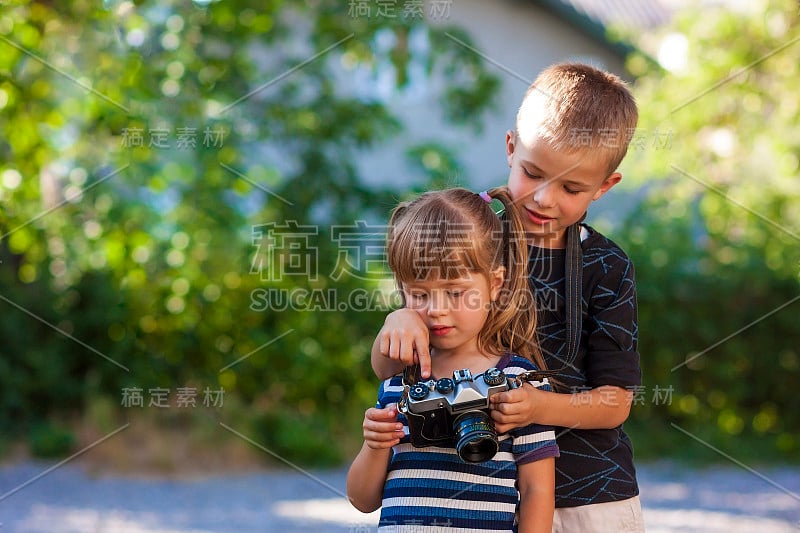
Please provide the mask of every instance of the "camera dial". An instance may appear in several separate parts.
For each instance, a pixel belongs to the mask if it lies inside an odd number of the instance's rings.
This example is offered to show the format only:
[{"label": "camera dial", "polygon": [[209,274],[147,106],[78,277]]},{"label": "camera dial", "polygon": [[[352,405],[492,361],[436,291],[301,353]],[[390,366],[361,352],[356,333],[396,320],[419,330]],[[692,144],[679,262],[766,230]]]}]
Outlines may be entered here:
[{"label": "camera dial", "polygon": [[409,390],[409,396],[414,400],[421,400],[427,397],[430,391],[427,385],[422,383],[418,383],[411,386]]},{"label": "camera dial", "polygon": [[505,381],[506,377],[504,373],[499,369],[494,367],[484,371],[483,378],[486,384],[490,386],[496,386],[500,385]]},{"label": "camera dial", "polygon": [[455,384],[453,380],[449,378],[440,378],[436,383],[435,387],[437,392],[444,395],[448,394],[454,390]]}]

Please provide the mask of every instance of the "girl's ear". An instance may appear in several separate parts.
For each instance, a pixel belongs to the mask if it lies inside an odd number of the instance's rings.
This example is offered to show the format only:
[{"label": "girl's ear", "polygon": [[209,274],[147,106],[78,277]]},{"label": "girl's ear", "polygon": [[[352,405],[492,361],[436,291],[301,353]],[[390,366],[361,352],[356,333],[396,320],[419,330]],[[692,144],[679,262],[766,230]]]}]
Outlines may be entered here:
[{"label": "girl's ear", "polygon": [[407,307],[406,299],[404,290],[403,289],[403,284],[398,281],[396,281],[396,287],[401,299],[402,307]]},{"label": "girl's ear", "polygon": [[506,269],[504,266],[501,266],[496,269],[490,272],[489,282],[490,288],[490,293],[491,301],[495,301],[499,294],[504,282]]}]

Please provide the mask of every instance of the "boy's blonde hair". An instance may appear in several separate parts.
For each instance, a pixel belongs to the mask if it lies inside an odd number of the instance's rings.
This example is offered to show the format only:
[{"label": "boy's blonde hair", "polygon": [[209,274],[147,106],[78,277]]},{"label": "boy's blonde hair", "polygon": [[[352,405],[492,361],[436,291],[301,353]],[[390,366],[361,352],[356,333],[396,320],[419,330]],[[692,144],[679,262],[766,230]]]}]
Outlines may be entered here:
[{"label": "boy's blonde hair", "polygon": [[630,140],[634,133],[638,119],[638,112],[635,100],[624,81],[615,75],[584,64],[574,63],[554,64],[543,71],[526,92],[516,118],[516,132],[525,144],[537,138],[544,140],[555,150],[571,153],[585,150],[594,157],[600,156],[608,159],[608,175],[615,171],[625,156]]},{"label": "boy's blonde hair", "polygon": [[484,275],[488,282],[491,273],[499,267],[505,267],[505,273],[497,301],[493,302],[486,321],[477,339],[478,349],[496,355],[511,352],[534,361],[542,370],[546,367],[536,342],[536,317],[534,299],[527,277],[528,252],[523,222],[505,186],[487,191],[490,197],[501,201],[506,211],[500,218],[480,195],[462,188],[426,192],[413,201],[401,203],[392,213],[387,238],[387,262],[402,290],[403,283],[433,279],[447,280],[463,277],[468,273]]}]

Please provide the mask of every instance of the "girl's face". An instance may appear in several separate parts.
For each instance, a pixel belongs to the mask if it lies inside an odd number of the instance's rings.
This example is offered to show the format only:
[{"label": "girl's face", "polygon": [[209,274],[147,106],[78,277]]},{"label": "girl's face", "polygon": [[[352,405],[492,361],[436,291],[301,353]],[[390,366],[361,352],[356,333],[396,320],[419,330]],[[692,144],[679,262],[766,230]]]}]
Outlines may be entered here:
[{"label": "girl's face", "polygon": [[477,352],[477,338],[487,319],[492,302],[497,298],[503,281],[504,269],[500,267],[488,276],[473,272],[466,272],[464,277],[452,279],[441,279],[437,276],[431,276],[427,280],[402,283],[402,290],[407,308],[415,310],[428,327],[430,343],[437,357],[470,355],[474,356]]}]

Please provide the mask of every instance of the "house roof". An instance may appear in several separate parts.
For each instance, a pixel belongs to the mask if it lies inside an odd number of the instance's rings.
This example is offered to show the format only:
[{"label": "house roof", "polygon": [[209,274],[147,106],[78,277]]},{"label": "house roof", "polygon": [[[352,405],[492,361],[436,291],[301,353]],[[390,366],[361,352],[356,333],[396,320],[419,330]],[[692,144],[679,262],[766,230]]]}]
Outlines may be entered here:
[{"label": "house roof", "polygon": [[671,19],[671,12],[657,0],[534,0],[538,4],[576,26],[623,57],[634,50],[634,46],[629,43],[609,39],[608,28],[617,27],[627,30],[640,31],[654,28],[665,24]]},{"label": "house roof", "polygon": [[629,29],[650,29],[667,23],[670,19],[670,11],[656,0],[569,0],[560,2],[569,5],[579,12],[600,23],[607,27],[617,25]]}]

